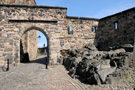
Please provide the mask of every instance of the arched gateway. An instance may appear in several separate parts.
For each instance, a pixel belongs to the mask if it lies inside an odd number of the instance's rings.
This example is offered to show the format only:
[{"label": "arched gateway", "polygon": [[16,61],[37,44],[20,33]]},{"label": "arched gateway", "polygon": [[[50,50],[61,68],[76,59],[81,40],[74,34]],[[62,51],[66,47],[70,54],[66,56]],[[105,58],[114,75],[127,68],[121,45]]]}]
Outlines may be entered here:
[{"label": "arched gateway", "polygon": [[48,59],[49,57],[49,39],[47,31],[45,28],[41,27],[38,25],[39,26],[33,25],[35,26],[31,25],[27,27],[26,27],[24,31],[23,29],[23,33],[20,38],[20,61],[22,62],[26,62],[27,60],[27,58],[25,61],[24,58],[25,60],[25,55],[28,54],[28,59],[29,60],[31,61],[37,59],[38,54],[39,54],[37,50],[37,44],[38,40],[37,42],[38,35],[37,37],[37,31],[41,31],[39,32],[42,33],[46,38],[46,42],[42,42],[42,43],[46,43],[47,45],[46,44],[47,47],[44,46],[42,49],[46,49]]},{"label": "arched gateway", "polygon": [[[94,41],[94,37],[95,33],[92,32],[92,28],[93,26],[97,26],[98,22],[98,19],[88,18],[72,17],[66,16],[67,14],[67,8],[61,7],[38,6],[33,5],[35,4],[30,4],[30,1],[34,2],[34,0],[7,0],[2,0],[0,6],[0,63],[1,67],[5,62],[5,60],[9,59],[10,60],[10,64],[11,66],[15,66],[19,64],[20,62],[20,40],[22,36],[25,32],[30,30],[33,29],[39,30],[44,33],[48,40],[49,56],[49,61],[54,64],[57,63],[57,58],[58,58],[60,54],[60,50],[65,49],[72,49],[79,48],[83,47],[84,44],[93,43]],[[16,4],[20,3],[19,4],[21,3],[22,5],[14,5]],[[71,27],[72,30],[69,30],[69,27]],[[70,31],[74,31],[71,34]],[[8,5],[12,3],[14,4],[10,5]],[[60,44],[63,43],[63,45]],[[28,4],[26,5],[23,4]]]}]

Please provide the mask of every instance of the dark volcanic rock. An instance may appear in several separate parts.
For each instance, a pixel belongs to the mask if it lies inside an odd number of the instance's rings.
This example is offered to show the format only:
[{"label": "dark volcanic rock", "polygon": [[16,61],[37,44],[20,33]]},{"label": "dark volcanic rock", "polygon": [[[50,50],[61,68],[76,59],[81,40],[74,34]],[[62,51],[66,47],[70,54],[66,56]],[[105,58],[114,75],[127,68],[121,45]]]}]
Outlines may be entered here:
[{"label": "dark volcanic rock", "polygon": [[76,50],[69,50],[61,51],[61,53],[63,57],[64,63],[63,63],[65,67],[69,70],[69,75],[74,78],[76,77],[74,76],[78,76],[84,80],[88,83],[92,85],[109,84],[115,84],[116,82],[120,82],[124,80],[126,81],[126,80],[132,76],[133,76],[132,67],[133,65],[132,60],[132,56],[130,52],[125,52],[127,51],[123,48],[119,48],[114,50],[106,51],[98,51],[98,50],[94,45],[90,44],[89,44],[84,47],[84,48]]},{"label": "dark volcanic rock", "polygon": [[127,52],[133,52],[133,45],[131,44],[124,44],[123,46],[122,44],[122,49],[123,47],[126,51]]}]

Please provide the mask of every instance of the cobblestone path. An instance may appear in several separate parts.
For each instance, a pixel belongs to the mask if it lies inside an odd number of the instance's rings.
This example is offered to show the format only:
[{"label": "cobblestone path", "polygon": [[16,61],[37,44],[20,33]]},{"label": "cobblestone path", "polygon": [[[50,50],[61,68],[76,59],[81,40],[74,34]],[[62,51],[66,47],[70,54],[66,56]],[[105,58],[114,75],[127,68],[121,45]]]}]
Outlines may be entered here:
[{"label": "cobblestone path", "polygon": [[20,66],[13,69],[7,72],[4,72],[0,73],[0,90],[133,90],[133,88],[128,85],[124,86],[122,85],[118,86],[108,85],[102,85],[98,86],[94,85],[89,85],[81,83],[78,79],[73,79],[66,73],[68,73],[62,65],[50,66],[49,65],[49,69],[45,69],[44,61],[45,57],[40,57],[39,59],[30,63],[25,64],[21,64]]},{"label": "cobblestone path", "polygon": [[35,61],[34,61],[30,63],[25,64],[21,64],[20,66],[13,69],[7,72],[4,72],[0,73],[0,90],[86,90],[86,88],[80,83],[76,81],[69,76],[68,76],[67,72],[64,68],[63,66],[59,65],[54,66],[50,66],[49,69],[45,69],[44,60],[44,58],[43,57]]}]

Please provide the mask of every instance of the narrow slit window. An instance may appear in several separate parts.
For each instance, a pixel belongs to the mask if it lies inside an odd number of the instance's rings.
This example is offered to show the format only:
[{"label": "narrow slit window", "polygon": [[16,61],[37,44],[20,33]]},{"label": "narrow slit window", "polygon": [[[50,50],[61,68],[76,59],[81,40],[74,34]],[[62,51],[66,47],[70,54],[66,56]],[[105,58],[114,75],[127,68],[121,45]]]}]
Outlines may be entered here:
[{"label": "narrow slit window", "polygon": [[64,41],[60,41],[60,46],[63,47],[64,45]]},{"label": "narrow slit window", "polygon": [[92,28],[92,32],[96,33],[94,32],[96,32],[96,27],[94,25]]},{"label": "narrow slit window", "polygon": [[73,34],[72,26],[69,26],[68,34],[69,32],[69,34]]},{"label": "narrow slit window", "polygon": [[114,23],[115,30],[119,29],[118,28],[118,22],[116,20]]}]

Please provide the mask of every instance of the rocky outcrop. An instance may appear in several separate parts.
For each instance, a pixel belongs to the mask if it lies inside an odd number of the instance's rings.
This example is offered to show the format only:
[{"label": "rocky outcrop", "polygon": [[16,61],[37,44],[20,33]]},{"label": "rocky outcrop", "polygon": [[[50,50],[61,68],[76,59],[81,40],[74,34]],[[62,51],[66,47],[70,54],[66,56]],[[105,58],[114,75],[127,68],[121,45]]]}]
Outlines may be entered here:
[{"label": "rocky outcrop", "polygon": [[132,64],[132,56],[131,52],[125,52],[127,51],[123,48],[120,48],[115,50],[105,51],[98,51],[96,47],[92,44],[90,44],[81,49],[75,50],[66,50],[61,52],[63,59],[61,57],[61,61],[63,61],[63,65],[69,70],[69,75],[71,75],[71,77],[75,78],[79,77],[82,80],[92,85],[95,84],[95,85],[106,84],[115,84],[116,82],[123,83],[124,81],[128,81],[129,78],[133,78],[133,74],[132,69],[133,65]]}]

